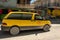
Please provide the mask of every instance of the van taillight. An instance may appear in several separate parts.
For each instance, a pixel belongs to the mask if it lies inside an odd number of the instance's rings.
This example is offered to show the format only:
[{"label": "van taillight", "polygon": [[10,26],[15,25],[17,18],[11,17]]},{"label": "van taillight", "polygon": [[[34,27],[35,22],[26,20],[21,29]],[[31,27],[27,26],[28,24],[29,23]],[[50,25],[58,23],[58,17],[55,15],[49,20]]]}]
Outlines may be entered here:
[{"label": "van taillight", "polygon": [[2,25],[8,25],[6,23],[2,23]]}]

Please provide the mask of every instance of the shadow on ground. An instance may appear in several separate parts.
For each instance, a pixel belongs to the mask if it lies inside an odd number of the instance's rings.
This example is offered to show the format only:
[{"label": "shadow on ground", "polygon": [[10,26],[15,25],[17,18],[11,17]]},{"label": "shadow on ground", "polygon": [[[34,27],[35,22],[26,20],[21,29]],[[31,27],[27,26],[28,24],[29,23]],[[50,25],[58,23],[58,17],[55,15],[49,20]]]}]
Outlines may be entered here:
[{"label": "shadow on ground", "polygon": [[37,34],[42,33],[44,33],[43,30],[37,29],[39,30],[34,30],[22,31],[18,34],[20,35],[14,36],[10,35],[9,32],[4,32],[0,31],[0,39],[8,38],[20,36],[25,36],[35,34],[37,37]]}]

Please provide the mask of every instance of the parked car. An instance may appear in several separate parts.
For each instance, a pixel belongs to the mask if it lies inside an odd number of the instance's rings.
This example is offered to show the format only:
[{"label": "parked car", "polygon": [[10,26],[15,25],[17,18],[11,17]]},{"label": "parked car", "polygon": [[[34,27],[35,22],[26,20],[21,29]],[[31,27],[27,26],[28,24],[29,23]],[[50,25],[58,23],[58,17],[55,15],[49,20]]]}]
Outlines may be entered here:
[{"label": "parked car", "polygon": [[9,13],[3,18],[1,27],[2,31],[9,31],[11,33],[9,34],[15,35],[20,34],[18,33],[22,30],[28,30],[39,29],[43,29],[45,31],[49,31],[49,30],[51,26],[50,24],[51,24],[50,20],[43,19],[43,18],[35,13],[29,12],[11,12]]}]

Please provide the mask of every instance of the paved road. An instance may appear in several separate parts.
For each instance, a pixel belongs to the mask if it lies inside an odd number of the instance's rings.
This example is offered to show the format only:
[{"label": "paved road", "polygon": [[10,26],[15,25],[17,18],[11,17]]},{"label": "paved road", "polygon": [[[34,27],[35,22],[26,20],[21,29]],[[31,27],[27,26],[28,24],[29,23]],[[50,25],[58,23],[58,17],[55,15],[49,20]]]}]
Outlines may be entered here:
[{"label": "paved road", "polygon": [[17,36],[12,36],[8,33],[10,32],[4,32],[6,33],[1,32],[1,29],[0,32],[0,40],[60,40],[60,24],[55,25],[57,24],[52,24],[52,26],[50,30],[51,31],[45,32],[41,31],[43,30],[38,30],[26,31],[21,31],[21,33]]},{"label": "paved road", "polygon": [[60,24],[60,19],[50,19],[53,25],[54,24]]}]

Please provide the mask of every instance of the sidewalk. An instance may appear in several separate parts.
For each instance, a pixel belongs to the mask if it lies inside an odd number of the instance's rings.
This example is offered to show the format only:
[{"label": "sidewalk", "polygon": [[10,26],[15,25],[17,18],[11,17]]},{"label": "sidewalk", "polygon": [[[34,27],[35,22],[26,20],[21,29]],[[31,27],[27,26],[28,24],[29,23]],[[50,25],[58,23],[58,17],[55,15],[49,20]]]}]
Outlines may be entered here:
[{"label": "sidewalk", "polygon": [[51,24],[51,26],[60,26],[60,24]]}]

